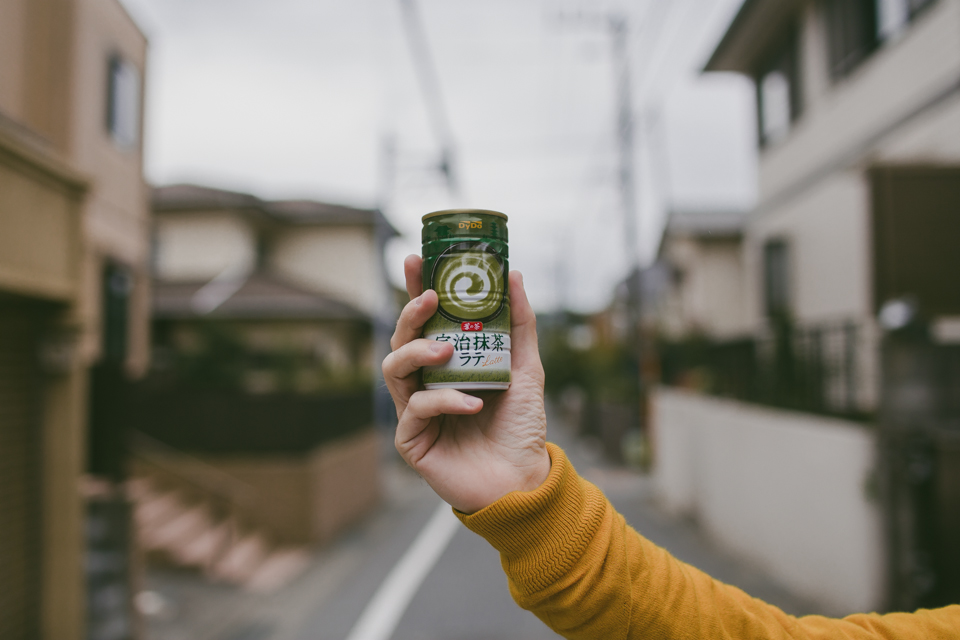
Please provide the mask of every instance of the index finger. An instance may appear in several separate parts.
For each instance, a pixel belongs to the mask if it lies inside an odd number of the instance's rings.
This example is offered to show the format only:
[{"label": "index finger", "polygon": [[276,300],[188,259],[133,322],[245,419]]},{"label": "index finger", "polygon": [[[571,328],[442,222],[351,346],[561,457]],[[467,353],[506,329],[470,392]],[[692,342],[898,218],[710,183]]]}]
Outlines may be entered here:
[{"label": "index finger", "polygon": [[428,290],[427,292],[408,302],[402,311],[398,320],[395,331],[391,339],[391,349],[395,350],[421,336],[424,324],[433,316],[437,308],[438,300],[435,292]]},{"label": "index finger", "polygon": [[404,263],[404,269],[406,289],[410,298],[413,299],[421,295],[423,291],[422,282],[422,260],[420,256],[412,254],[405,258]]}]

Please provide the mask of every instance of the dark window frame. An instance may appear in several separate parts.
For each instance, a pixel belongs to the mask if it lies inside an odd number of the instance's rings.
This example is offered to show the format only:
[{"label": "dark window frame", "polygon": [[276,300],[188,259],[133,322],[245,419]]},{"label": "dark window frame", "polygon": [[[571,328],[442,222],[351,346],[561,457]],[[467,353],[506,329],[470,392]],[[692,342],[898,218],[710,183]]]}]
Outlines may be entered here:
[{"label": "dark window frame", "polygon": [[767,317],[775,319],[789,318],[792,307],[791,257],[790,242],[784,237],[774,237],[765,241],[763,245],[762,278],[764,310]]},{"label": "dark window frame", "polygon": [[[880,12],[878,6],[879,0],[822,0],[822,12],[827,39],[829,72],[832,79],[836,82],[848,76],[874,53],[883,46],[886,40],[880,33]],[[937,0],[905,0],[907,7],[907,18],[904,26],[907,28],[930,7],[935,4]]]}]

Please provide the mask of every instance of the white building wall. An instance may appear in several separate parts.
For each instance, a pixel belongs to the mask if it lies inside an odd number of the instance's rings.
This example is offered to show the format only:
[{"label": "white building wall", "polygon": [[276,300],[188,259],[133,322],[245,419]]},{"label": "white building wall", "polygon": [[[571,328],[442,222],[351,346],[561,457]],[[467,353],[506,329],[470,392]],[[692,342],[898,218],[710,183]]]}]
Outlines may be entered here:
[{"label": "white building wall", "polygon": [[255,267],[257,242],[254,229],[238,215],[220,212],[204,213],[185,213],[158,214],[156,221],[156,238],[155,273],[160,280],[177,281],[209,281],[229,268],[242,273]]},{"label": "white building wall", "polygon": [[348,302],[373,315],[379,315],[385,299],[383,289],[385,285],[376,243],[371,228],[342,226],[344,227],[296,228],[286,230],[274,239],[269,258],[270,267],[281,275],[303,286]]},{"label": "white building wall", "polygon": [[880,144],[876,152],[877,160],[881,162],[896,163],[960,163],[960,93],[934,108],[922,117],[898,129]]},{"label": "white building wall", "polygon": [[788,138],[762,151],[760,163],[760,204],[747,225],[744,244],[745,304],[753,328],[763,324],[763,244],[772,237],[782,238],[790,242],[793,310],[798,321],[810,323],[849,319],[870,325],[877,302],[872,299],[871,195],[867,168],[873,163],[960,162],[960,94],[905,122],[900,120],[960,80],[960,0],[939,0],[898,38],[887,43],[844,78],[834,83],[829,77],[823,10],[814,3],[808,4],[802,19],[802,62],[804,111]]},{"label": "white building wall", "polygon": [[752,312],[754,326],[759,326],[764,316],[763,283],[763,245],[771,239],[785,239],[789,246],[790,295],[796,320],[802,323],[814,323],[848,319],[865,319],[871,315],[870,194],[866,176],[860,171],[852,170],[830,176],[774,210],[756,214],[748,221],[745,248],[752,259],[746,261],[746,281],[750,290],[748,305]]},{"label": "white building wall", "polygon": [[654,478],[659,500],[671,512],[694,517],[719,544],[760,565],[792,591],[820,604],[824,611],[837,616],[880,608],[884,589],[882,527],[879,505],[869,496],[877,450],[873,432],[856,424],[811,415],[768,409],[676,390],[658,389],[652,396],[655,459]]},{"label": "white building wall", "polygon": [[[902,38],[887,44],[823,94],[811,96],[795,128],[784,141],[765,150],[761,159],[759,184],[761,208],[812,173],[857,151],[876,134],[957,81],[960,75],[960,0],[939,0],[908,29]],[[823,38],[803,38],[806,45],[826,47]],[[812,62],[818,56],[802,53],[805,62]]]}]

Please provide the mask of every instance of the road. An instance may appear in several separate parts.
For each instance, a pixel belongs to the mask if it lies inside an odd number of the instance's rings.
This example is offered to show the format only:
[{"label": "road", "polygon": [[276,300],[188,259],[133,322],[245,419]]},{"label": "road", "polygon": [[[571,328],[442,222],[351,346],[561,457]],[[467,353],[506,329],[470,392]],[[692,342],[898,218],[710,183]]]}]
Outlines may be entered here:
[{"label": "road", "polygon": [[[149,571],[145,587],[163,598],[165,609],[147,619],[147,640],[361,640],[357,628],[377,629],[372,640],[545,640],[559,637],[511,600],[497,553],[482,539],[455,522],[453,527],[434,522],[435,536],[411,551],[420,535],[436,515],[440,501],[423,481],[398,461],[387,464],[384,507],[358,527],[318,554],[310,568],[294,582],[269,595],[243,593],[229,587],[205,584],[194,575],[165,571]],[[595,447],[574,438],[556,415],[550,415],[551,440],[562,445],[579,472],[600,487],[634,528],[684,561],[795,614],[818,613],[814,606],[790,594],[758,569],[727,554],[707,541],[692,523],[670,519],[658,512],[651,500],[649,479],[638,473],[604,464]],[[423,582],[409,583],[419,567]],[[430,550],[442,552],[430,566]],[[398,573],[393,569],[405,561]]]}]

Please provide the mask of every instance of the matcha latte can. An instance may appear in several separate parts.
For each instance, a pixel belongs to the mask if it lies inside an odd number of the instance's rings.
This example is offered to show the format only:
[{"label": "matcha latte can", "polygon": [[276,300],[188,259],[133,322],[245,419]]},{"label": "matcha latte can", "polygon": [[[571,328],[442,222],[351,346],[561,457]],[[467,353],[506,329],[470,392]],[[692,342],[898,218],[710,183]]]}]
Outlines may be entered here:
[{"label": "matcha latte can", "polygon": [[424,326],[424,338],[453,344],[453,356],[445,365],[423,368],[423,381],[426,389],[505,390],[510,386],[510,310],[508,280],[508,252],[507,215],[493,211],[469,209],[459,209],[434,212],[423,216],[422,245],[423,268],[422,273],[424,290],[435,289],[439,300],[438,311]]}]

